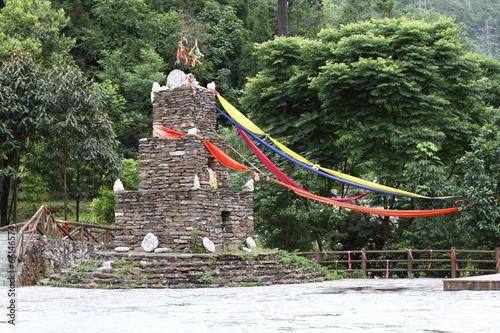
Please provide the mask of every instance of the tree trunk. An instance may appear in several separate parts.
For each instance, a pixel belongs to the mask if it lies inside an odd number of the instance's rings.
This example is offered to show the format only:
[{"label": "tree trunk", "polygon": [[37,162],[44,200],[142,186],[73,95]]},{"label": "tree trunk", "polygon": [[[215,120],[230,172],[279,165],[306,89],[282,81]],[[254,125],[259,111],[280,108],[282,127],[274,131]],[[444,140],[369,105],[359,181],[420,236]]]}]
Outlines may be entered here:
[{"label": "tree trunk", "polygon": [[0,226],[5,226],[9,224],[8,215],[8,208],[10,189],[11,180],[11,176],[4,176],[2,180],[2,190],[0,196]]},{"label": "tree trunk", "polygon": [[6,170],[12,169],[2,178],[2,183],[0,197],[0,226],[5,226],[11,223],[11,215],[9,211],[9,200],[11,195],[11,191],[17,186],[14,182],[17,172],[19,168],[19,154],[15,151],[7,154],[7,158],[2,166]]},{"label": "tree trunk", "polygon": [[80,166],[78,163],[77,168],[76,179],[77,191],[78,191],[76,194],[76,221],[79,222],[80,201]]},{"label": "tree trunk", "polygon": [[384,240],[384,244],[385,246],[388,242],[390,237],[390,217],[388,216],[384,216],[382,219],[383,236]]},{"label": "tree trunk", "polygon": [[12,198],[10,208],[9,216],[8,218],[11,222],[11,224],[16,224],[17,222],[17,216],[18,196],[18,191],[19,181],[17,177],[16,177],[12,179]]},{"label": "tree trunk", "polygon": [[67,220],[68,218],[68,195],[67,176],[67,170],[68,169],[64,168],[63,173],[63,178],[64,204],[64,220]]},{"label": "tree trunk", "polygon": [[289,34],[288,29],[288,0],[278,0],[278,36],[281,36],[288,37]]}]

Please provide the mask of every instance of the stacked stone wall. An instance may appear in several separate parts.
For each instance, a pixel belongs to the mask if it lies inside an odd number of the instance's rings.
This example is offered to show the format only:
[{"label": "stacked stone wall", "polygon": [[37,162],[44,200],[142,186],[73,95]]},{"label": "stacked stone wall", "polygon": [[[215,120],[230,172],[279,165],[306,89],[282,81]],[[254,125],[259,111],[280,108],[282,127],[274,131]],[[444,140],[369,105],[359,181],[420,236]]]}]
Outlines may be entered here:
[{"label": "stacked stone wall", "polygon": [[84,260],[91,258],[97,250],[102,250],[102,244],[87,242],[80,242],[68,240],[40,238],[33,244],[26,242],[27,250],[25,256],[20,259],[21,270],[18,276],[18,283],[23,286],[35,285],[44,273],[59,273],[64,270],[77,266]]},{"label": "stacked stone wall", "polygon": [[[220,149],[227,151],[227,144],[215,134],[216,111],[208,102],[186,86],[173,89],[169,89],[155,94],[153,123],[184,133],[193,128],[197,128],[199,135],[189,135],[179,138],[142,138],[139,143],[139,191],[121,191],[115,193],[115,215],[116,225],[124,229],[115,234],[115,245],[129,247],[139,251],[144,236],[148,233],[152,233],[159,238],[159,247],[168,248],[174,251],[181,251],[188,248],[193,228],[198,229],[200,236],[207,237],[216,244],[217,249],[234,249],[234,245],[241,243],[248,237],[253,237],[253,198],[251,192],[237,192],[229,190],[228,170],[214,159],[203,144],[203,138],[207,138]],[[211,168],[217,174],[217,188],[211,188],[207,168]],[[214,102],[214,94],[203,89],[204,95]],[[200,187],[195,189],[195,176],[199,179]]]},{"label": "stacked stone wall", "polygon": [[[211,139],[215,137],[214,132],[216,125],[216,112],[213,107],[204,98],[187,86],[181,86],[174,89],[169,89],[161,91],[155,94],[153,105],[154,114],[153,117],[153,125],[160,125],[181,132],[186,132],[192,128],[198,128],[198,135]],[[214,94],[205,89],[199,88],[200,92],[213,103],[215,101]]]},{"label": "stacked stone wall", "polygon": [[201,237],[208,237],[221,249],[229,245],[242,243],[246,237],[253,237],[253,217],[252,192],[237,192],[221,189],[202,188],[197,190],[189,189],[179,189],[170,197],[164,198],[162,193],[153,192],[133,191],[117,193],[115,197],[120,203],[116,205],[115,211],[124,213],[120,217],[122,230],[116,233],[114,242],[116,246],[126,246],[138,250],[145,235],[150,232],[159,238],[159,248],[169,248],[173,251],[181,251],[189,246],[193,227],[198,229]]},{"label": "stacked stone wall", "polygon": [[96,255],[96,259],[109,263],[93,272],[76,274],[69,272],[58,275],[54,275],[42,282],[42,284],[84,288],[181,288],[238,286],[284,284],[323,281],[327,279],[319,272],[295,263],[284,263],[277,258],[277,253],[241,254],[228,253],[216,254],[192,254],[174,255],[154,254],[101,252]]}]

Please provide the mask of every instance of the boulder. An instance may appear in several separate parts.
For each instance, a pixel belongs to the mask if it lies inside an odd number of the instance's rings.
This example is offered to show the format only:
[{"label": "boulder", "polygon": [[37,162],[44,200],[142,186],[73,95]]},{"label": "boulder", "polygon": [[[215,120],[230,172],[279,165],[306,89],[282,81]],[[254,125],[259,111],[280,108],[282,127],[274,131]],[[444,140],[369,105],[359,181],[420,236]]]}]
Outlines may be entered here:
[{"label": "boulder", "polygon": [[247,237],[245,242],[248,247],[249,248],[253,250],[255,247],[256,249],[256,244],[253,238],[251,237]]},{"label": "boulder", "polygon": [[214,253],[215,251],[215,244],[209,239],[207,237],[203,237],[203,241],[202,239],[203,245],[207,251]]},{"label": "boulder", "polygon": [[148,233],[144,238],[141,244],[142,249],[146,252],[152,252],[158,247],[159,243],[158,238],[152,233]]}]

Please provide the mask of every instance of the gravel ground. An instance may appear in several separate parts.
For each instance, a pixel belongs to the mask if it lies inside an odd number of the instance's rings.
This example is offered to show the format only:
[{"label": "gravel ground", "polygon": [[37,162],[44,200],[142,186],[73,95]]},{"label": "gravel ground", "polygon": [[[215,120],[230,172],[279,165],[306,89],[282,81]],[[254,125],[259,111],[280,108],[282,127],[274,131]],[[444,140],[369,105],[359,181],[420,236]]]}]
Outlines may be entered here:
[{"label": "gravel ground", "polygon": [[179,289],[94,290],[32,286],[16,288],[16,326],[8,324],[8,289],[0,286],[0,332],[49,332],[54,333],[103,332],[107,333],[118,332],[193,332],[197,333],[212,332],[376,332],[500,332],[500,291],[443,291],[442,279],[388,279],[346,280],[294,285],[281,285],[254,287]]}]

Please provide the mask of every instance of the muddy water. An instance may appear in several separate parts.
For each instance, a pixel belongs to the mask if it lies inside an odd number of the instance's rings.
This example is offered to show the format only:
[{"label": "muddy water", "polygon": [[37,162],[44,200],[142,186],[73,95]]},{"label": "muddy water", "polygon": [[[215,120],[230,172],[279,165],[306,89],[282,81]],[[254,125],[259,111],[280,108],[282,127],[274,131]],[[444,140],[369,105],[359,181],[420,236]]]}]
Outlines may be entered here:
[{"label": "muddy water", "polygon": [[43,287],[25,287],[17,289],[16,326],[7,324],[7,289],[0,287],[0,332],[120,332],[193,332],[197,333],[212,332],[432,332],[472,332],[491,333],[500,332],[500,291],[443,291],[443,282],[439,279],[400,279],[372,280],[344,280],[298,285],[281,285],[262,287],[232,288],[174,289],[92,290]]}]

